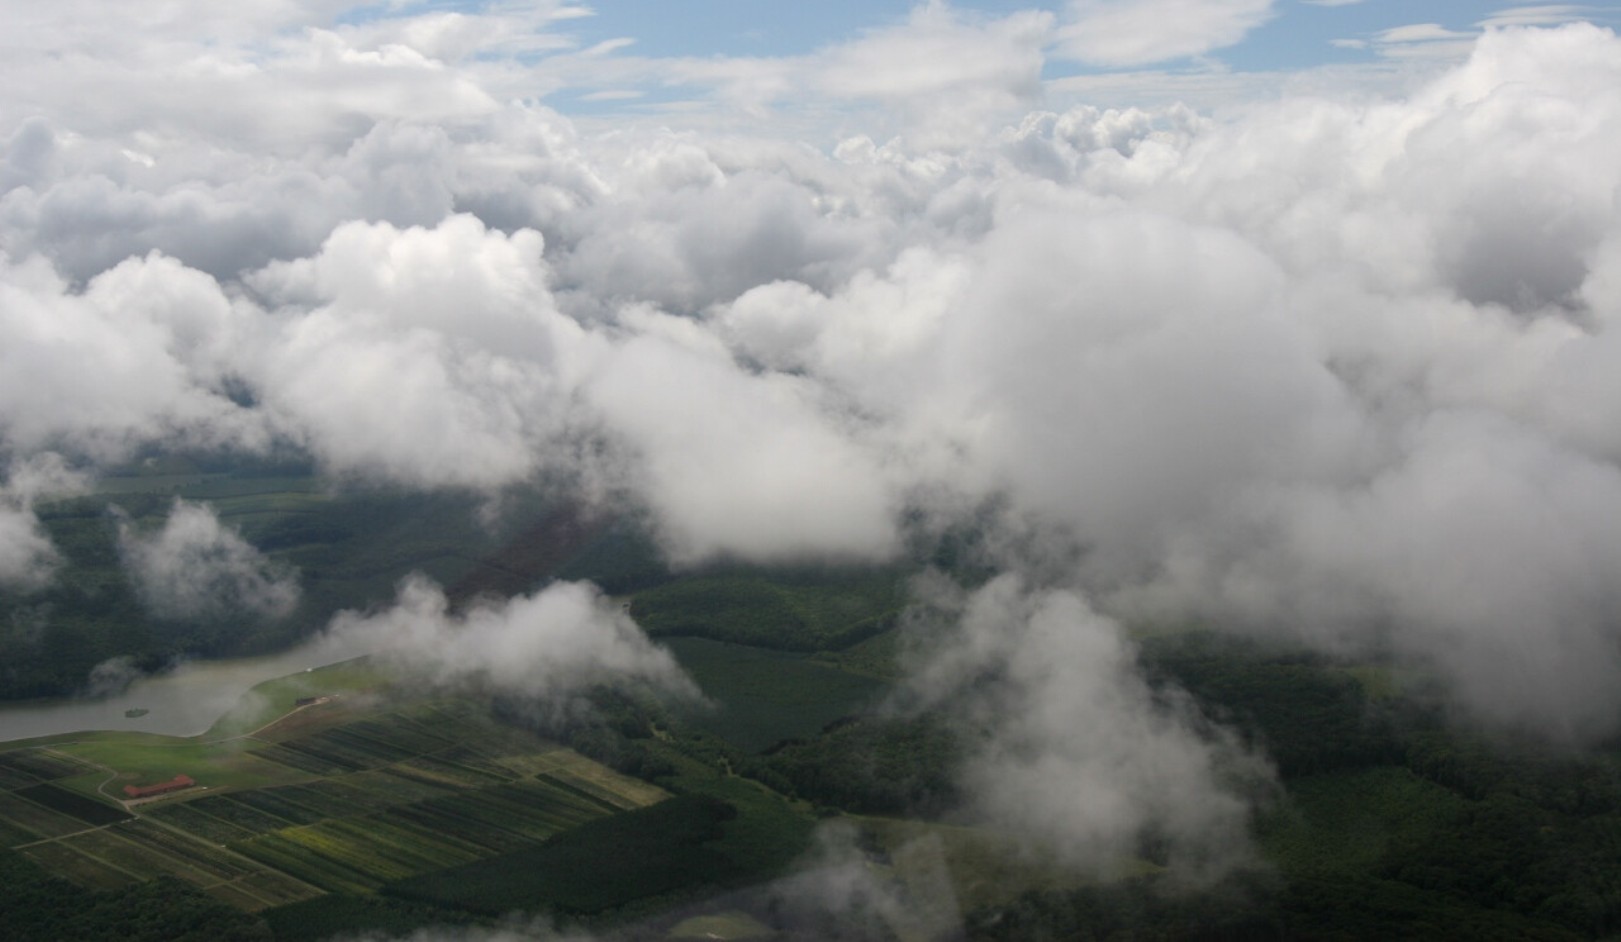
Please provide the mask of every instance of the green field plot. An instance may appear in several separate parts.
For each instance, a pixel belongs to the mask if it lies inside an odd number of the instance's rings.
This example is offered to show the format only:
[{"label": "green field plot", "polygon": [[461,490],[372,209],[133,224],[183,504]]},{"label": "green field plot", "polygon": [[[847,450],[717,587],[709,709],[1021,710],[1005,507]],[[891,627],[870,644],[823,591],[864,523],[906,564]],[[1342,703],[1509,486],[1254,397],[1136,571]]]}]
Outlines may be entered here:
[{"label": "green field plot", "polygon": [[426,804],[419,804],[392,809],[379,814],[379,818],[421,829],[431,833],[451,833],[463,840],[484,848],[486,854],[504,853],[533,843],[532,839],[497,825],[484,822],[450,810]]},{"label": "green field plot", "polygon": [[21,844],[34,842],[42,839],[41,835],[4,820],[0,820],[0,847],[14,847]]},{"label": "green field plot", "polygon": [[252,862],[222,850],[215,845],[144,819],[137,819],[110,829],[115,834],[140,846],[181,858],[198,870],[217,880],[231,880],[256,871],[260,868]]},{"label": "green field plot", "polygon": [[44,837],[56,837],[84,830],[90,826],[75,818],[56,812],[11,793],[0,793],[0,819]]},{"label": "green field plot", "polygon": [[419,780],[407,775],[398,774],[393,768],[351,774],[343,778],[344,783],[367,794],[375,805],[407,804],[439,797],[454,793],[454,789]]},{"label": "green field plot", "polygon": [[275,836],[304,851],[341,864],[377,885],[434,869],[429,862],[378,842],[336,832],[330,825],[291,830]]},{"label": "green field plot", "polygon": [[181,773],[189,775],[201,786],[247,788],[289,783],[309,779],[310,773],[263,759],[249,751],[256,744],[249,740],[214,743],[200,740],[141,733],[103,733],[83,740],[56,746],[59,751],[117,771],[118,775],[107,789],[115,793],[126,784],[143,785],[166,781]]},{"label": "green field plot", "polygon": [[353,867],[322,852],[288,839],[280,834],[268,834],[232,845],[231,849],[289,875],[303,882],[331,892],[344,893],[368,893],[381,886],[382,882]]},{"label": "green field plot", "polygon": [[287,791],[290,785],[277,788],[240,791],[229,795],[234,801],[294,825],[302,825],[315,823],[329,816],[327,813],[297,802],[288,797]]},{"label": "green field plot", "polygon": [[190,804],[169,804],[158,807],[142,809],[142,817],[156,820],[200,838],[205,841],[220,845],[249,838],[255,833],[198,810]]},{"label": "green field plot", "polygon": [[491,749],[488,744],[481,742],[476,748],[472,746],[459,746],[437,754],[433,757],[466,769],[481,773],[502,781],[509,780],[513,777],[511,772],[499,763],[499,757],[512,754],[517,754],[523,751],[517,749],[498,751]]},{"label": "green field plot", "polygon": [[336,747],[340,747],[368,757],[372,767],[390,764],[424,753],[445,748],[452,744],[436,739],[424,749],[412,748],[405,743],[381,740],[362,734],[355,729],[361,723],[351,723],[319,733],[300,742],[314,740]]},{"label": "green field plot", "polygon": [[425,802],[422,806],[510,831],[535,840],[541,840],[608,813],[610,809],[575,792],[537,781],[530,781],[492,787]]},{"label": "green field plot", "polygon": [[144,878],[53,841],[24,848],[20,852],[49,871],[91,889],[101,890],[114,889],[139,882]]},{"label": "green field plot", "polygon": [[498,767],[503,772],[499,775],[486,769],[476,769],[437,757],[422,756],[394,766],[389,770],[393,773],[427,783],[453,789],[476,788],[500,783],[511,779],[514,773],[508,772],[505,759],[500,760]]},{"label": "green field plot", "polygon": [[272,905],[282,905],[322,896],[322,891],[315,887],[274,870],[260,870],[235,881],[236,885],[240,886],[270,901]]},{"label": "green field plot", "polygon": [[222,903],[247,912],[255,912],[278,905],[235,883],[220,883],[204,888],[204,893]]},{"label": "green field plot", "polygon": [[144,878],[151,878],[165,873],[199,885],[210,884],[218,880],[181,857],[153,846],[145,846],[123,839],[107,828],[86,832],[59,839],[58,843]]},{"label": "green field plot", "polygon": [[372,797],[352,786],[336,780],[323,780],[305,784],[272,790],[273,794],[318,812],[321,818],[353,816],[366,813],[374,807]]},{"label": "green field plot", "polygon": [[693,725],[748,751],[760,751],[783,739],[811,737],[831,722],[867,708],[884,693],[886,685],[872,678],[843,672],[804,655],[692,637],[669,639],[667,646],[702,689],[718,706],[717,710],[692,715]]},{"label": "green field plot", "polygon": [[326,764],[326,768],[334,770],[325,774],[337,774],[373,768],[386,764],[388,760],[376,758],[365,753],[360,753],[308,736],[282,742],[276,746],[278,761],[292,761],[279,758],[290,751]]},{"label": "green field plot", "polygon": [[260,811],[228,795],[218,795],[188,802],[189,807],[251,833],[265,833],[294,825],[294,822]]},{"label": "green field plot", "polygon": [[[402,713],[433,733],[456,744],[456,748],[434,754],[441,758],[451,758],[457,761],[476,756],[480,762],[487,762],[488,758],[543,752],[557,745],[523,729],[500,722],[465,701],[433,704],[424,710]],[[503,774],[497,767],[496,774]]]},{"label": "green field plot", "polygon": [[[26,748],[0,753],[0,772],[6,773],[8,783],[25,777],[35,781],[50,781],[96,771],[93,767],[74,757],[43,748]],[[7,784],[7,788],[22,787],[18,785]],[[25,780],[24,785],[33,783]]]},{"label": "green field plot", "polygon": [[36,784],[42,780],[31,775],[5,767],[0,767],[0,791],[11,790]]},{"label": "green field plot", "polygon": [[455,745],[454,741],[438,734],[398,713],[381,717],[360,720],[343,726],[343,733],[401,750],[408,756],[413,756],[436,752]]},{"label": "green field plot", "polygon": [[669,793],[650,783],[623,775],[567,749],[561,749],[544,756],[555,763],[544,773],[621,809],[629,810],[654,804],[669,797]]},{"label": "green field plot", "polygon": [[334,775],[352,770],[348,767],[302,751],[288,748],[279,744],[274,744],[259,747],[251,751],[253,755],[267,762],[278,764],[308,777]]},{"label": "green field plot", "polygon": [[52,784],[46,783],[18,790],[14,794],[61,813],[77,819],[91,826],[99,826],[127,820],[131,817],[128,813],[104,801],[94,800]]}]

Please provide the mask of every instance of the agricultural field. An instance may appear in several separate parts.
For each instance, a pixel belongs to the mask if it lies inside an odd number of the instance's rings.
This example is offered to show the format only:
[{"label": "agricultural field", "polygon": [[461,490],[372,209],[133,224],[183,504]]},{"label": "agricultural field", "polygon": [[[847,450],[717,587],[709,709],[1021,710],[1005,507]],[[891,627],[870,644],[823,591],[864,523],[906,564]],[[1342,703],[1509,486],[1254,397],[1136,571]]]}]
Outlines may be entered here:
[{"label": "agricultural field", "polygon": [[[587,823],[656,805],[669,797],[662,789],[620,775],[564,747],[500,723],[470,701],[389,700],[374,689],[363,696],[338,696],[242,734],[181,740],[144,734],[98,734],[76,741],[14,744],[0,756],[0,842],[51,873],[92,890],[115,890],[167,875],[239,909],[254,912],[334,894],[366,895],[392,883],[533,847]],[[307,693],[323,673],[333,685],[368,679],[364,671],[351,665],[266,686],[251,699],[257,712],[293,693]],[[195,779],[195,786],[152,799],[122,802],[122,783],[164,781],[181,772]],[[225,731],[264,718],[262,714],[224,724]]]}]

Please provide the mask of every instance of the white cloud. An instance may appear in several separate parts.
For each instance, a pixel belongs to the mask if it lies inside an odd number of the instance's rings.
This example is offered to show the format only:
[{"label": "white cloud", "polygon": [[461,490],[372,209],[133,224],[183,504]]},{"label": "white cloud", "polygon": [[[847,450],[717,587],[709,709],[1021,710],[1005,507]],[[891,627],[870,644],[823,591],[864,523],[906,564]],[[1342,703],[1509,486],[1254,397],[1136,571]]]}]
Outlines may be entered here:
[{"label": "white cloud", "polygon": [[1060,53],[1069,58],[1105,66],[1143,65],[1199,55],[1235,44],[1274,15],[1274,0],[1070,0],[1058,36]]},{"label": "white cloud", "polygon": [[1549,26],[1581,21],[1602,9],[1591,5],[1569,4],[1535,4],[1504,9],[1495,12],[1478,24],[1486,29],[1519,26]]},{"label": "white cloud", "polygon": [[300,593],[296,572],[265,557],[234,530],[221,524],[211,506],[176,499],[161,529],[145,534],[127,520],[120,522],[119,546],[123,561],[142,600],[153,613],[164,618],[183,619],[245,614],[262,618],[285,618],[298,604]]},{"label": "white cloud", "polygon": [[1133,650],[1112,621],[1095,613],[1079,595],[1065,591],[1032,591],[1014,577],[1002,576],[964,598],[944,600],[942,617],[953,622],[913,681],[930,703],[967,719],[972,757],[962,774],[977,811],[991,821],[1057,853],[1066,863],[1107,874],[1145,853],[1152,843],[1174,877],[1196,881],[1223,875],[1250,862],[1249,819],[1253,800],[1263,794],[1271,772],[1223,731],[1206,723],[1184,698],[1150,689],[1136,672]]},{"label": "white cloud", "polygon": [[13,460],[0,487],[0,589],[28,591],[40,588],[49,583],[60,560],[58,553],[34,512],[34,503],[43,498],[60,498],[74,496],[88,489],[88,476],[70,468],[61,456],[52,452],[42,452]]},{"label": "white cloud", "polygon": [[364,651],[440,685],[473,685],[555,701],[597,685],[631,681],[645,683],[672,697],[695,697],[697,691],[667,650],[652,643],[619,606],[585,583],[556,583],[532,594],[477,606],[463,613],[452,613],[441,589],[420,575],[403,582],[394,606],[378,613],[339,613],[320,642],[344,650]]}]

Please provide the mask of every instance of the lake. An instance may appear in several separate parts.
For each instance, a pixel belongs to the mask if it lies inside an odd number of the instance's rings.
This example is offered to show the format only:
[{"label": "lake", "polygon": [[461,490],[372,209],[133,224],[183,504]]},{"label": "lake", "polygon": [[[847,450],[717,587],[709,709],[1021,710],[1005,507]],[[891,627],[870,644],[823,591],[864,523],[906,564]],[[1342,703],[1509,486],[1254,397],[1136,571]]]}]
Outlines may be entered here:
[{"label": "lake", "polygon": [[150,732],[176,736],[192,736],[205,732],[251,688],[264,681],[340,662],[369,652],[335,644],[327,637],[281,654],[250,658],[186,662],[167,674],[138,678],[120,694],[98,699],[52,699],[0,704],[0,742],[77,732],[109,730]]}]

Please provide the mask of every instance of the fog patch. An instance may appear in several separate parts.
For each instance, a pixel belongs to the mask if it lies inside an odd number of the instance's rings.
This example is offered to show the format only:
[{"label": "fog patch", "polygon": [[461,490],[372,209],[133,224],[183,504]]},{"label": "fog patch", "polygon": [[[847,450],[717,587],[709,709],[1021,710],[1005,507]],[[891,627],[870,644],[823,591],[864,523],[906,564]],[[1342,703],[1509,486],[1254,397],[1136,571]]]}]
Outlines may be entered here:
[{"label": "fog patch", "polygon": [[176,498],[161,529],[145,534],[128,519],[119,520],[119,550],[143,603],[158,617],[177,619],[222,617],[237,612],[263,618],[287,617],[297,607],[301,594],[296,573],[291,567],[267,558],[233,529],[222,524],[211,506]]},{"label": "fog patch", "polygon": [[91,698],[98,698],[112,696],[122,693],[136,680],[145,675],[136,665],[133,658],[126,656],[118,656],[106,660],[96,665],[90,672],[82,695]]},{"label": "fog patch", "polygon": [[427,682],[448,687],[479,687],[553,702],[600,684],[642,683],[670,697],[697,698],[697,689],[666,649],[651,642],[620,605],[589,583],[557,582],[531,594],[475,604],[464,613],[453,613],[442,588],[420,574],[402,582],[394,605],[376,613],[343,612],[334,618],[321,642],[341,648],[374,652],[377,658]]},{"label": "fog patch", "polygon": [[1038,846],[1056,852],[1063,863],[1107,876],[1139,857],[1167,867],[1171,878],[1205,885],[1255,861],[1249,837],[1252,809],[1268,790],[1273,774],[1265,761],[1246,750],[1231,731],[1207,721],[1184,693],[1150,687],[1138,669],[1134,649],[1115,622],[1099,614],[1075,590],[1035,588],[1008,573],[969,593],[938,581],[921,583],[937,631],[911,683],[924,702],[960,718],[972,755],[961,774],[974,813]]},{"label": "fog patch", "polygon": [[0,589],[19,591],[37,590],[50,582],[60,557],[34,511],[34,504],[43,497],[61,498],[81,493],[88,488],[88,477],[70,467],[61,456],[53,452],[44,452],[12,461],[0,490]]}]

